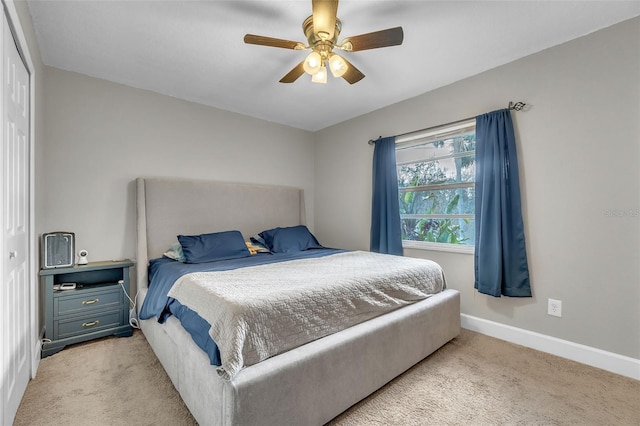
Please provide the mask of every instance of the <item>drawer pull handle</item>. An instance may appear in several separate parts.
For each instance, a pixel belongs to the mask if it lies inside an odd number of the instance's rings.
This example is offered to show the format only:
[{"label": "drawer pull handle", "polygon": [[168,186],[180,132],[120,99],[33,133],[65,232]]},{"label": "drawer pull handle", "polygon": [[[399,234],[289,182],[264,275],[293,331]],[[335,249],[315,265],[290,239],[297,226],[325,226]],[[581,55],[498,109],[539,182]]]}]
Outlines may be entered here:
[{"label": "drawer pull handle", "polygon": [[83,306],[84,305],[88,305],[93,304],[98,302],[100,300],[97,298],[92,300],[86,301],[82,301]]},{"label": "drawer pull handle", "polygon": [[99,324],[99,320],[94,321],[89,323],[83,323],[82,326],[85,327],[91,327],[96,325]]}]

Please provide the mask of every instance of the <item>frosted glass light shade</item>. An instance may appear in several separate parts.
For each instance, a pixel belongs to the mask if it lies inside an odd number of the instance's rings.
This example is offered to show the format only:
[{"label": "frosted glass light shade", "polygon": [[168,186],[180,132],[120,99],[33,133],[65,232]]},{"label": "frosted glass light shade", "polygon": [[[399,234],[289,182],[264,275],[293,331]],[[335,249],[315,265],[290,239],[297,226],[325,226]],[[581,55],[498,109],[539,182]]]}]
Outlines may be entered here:
[{"label": "frosted glass light shade", "polygon": [[320,54],[314,51],[308,55],[303,64],[303,68],[305,72],[313,76],[319,71],[322,65],[322,60]]},{"label": "frosted glass light shade", "polygon": [[329,67],[331,71],[333,76],[337,78],[343,76],[347,70],[349,65],[345,62],[343,58],[336,54],[332,54],[329,59]]},{"label": "frosted glass light shade", "polygon": [[323,64],[318,71],[312,77],[312,82],[317,83],[321,83],[326,84],[327,82],[327,70],[326,68]]}]

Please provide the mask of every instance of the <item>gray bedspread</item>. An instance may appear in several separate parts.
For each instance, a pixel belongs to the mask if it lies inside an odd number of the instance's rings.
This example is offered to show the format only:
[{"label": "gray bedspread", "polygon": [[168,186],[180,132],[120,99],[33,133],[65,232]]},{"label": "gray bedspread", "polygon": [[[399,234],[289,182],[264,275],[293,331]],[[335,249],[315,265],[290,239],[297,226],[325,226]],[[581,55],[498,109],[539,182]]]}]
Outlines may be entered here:
[{"label": "gray bedspread", "polygon": [[427,260],[357,251],[336,254],[320,258],[296,260],[227,271],[190,273],[177,280],[168,294],[196,312],[211,324],[210,334],[220,350],[222,364],[217,371],[222,378],[230,379],[245,366],[251,365],[278,354],[440,292],[446,287],[442,268],[437,263]]}]

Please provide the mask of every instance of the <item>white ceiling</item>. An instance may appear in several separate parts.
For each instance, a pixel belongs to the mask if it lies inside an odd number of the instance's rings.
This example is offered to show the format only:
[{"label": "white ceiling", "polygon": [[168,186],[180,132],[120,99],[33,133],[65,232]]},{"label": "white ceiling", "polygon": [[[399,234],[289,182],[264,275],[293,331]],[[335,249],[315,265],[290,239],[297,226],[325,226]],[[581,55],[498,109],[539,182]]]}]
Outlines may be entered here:
[{"label": "white ceiling", "polygon": [[301,24],[311,13],[311,0],[268,1],[78,0],[28,0],[43,60],[48,65],[307,130],[314,131],[412,97],[633,17],[640,15],[640,1],[380,1],[340,0],[337,16],[344,22],[341,38],[398,26],[404,27],[404,45],[345,54],[349,60],[367,77],[353,85],[330,76],[326,85],[312,83],[306,74],[292,84],[282,84],[277,81],[306,56],[307,52],[243,44],[243,36],[248,33],[305,42]]}]

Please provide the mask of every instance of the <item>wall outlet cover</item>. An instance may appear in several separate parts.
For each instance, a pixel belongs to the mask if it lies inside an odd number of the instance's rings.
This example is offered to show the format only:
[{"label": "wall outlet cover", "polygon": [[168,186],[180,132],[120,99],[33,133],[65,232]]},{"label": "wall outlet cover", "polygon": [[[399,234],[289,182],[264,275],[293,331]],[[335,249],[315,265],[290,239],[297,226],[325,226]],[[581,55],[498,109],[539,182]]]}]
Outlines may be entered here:
[{"label": "wall outlet cover", "polygon": [[559,317],[563,316],[562,315],[562,301],[553,299],[548,299],[548,315]]}]

